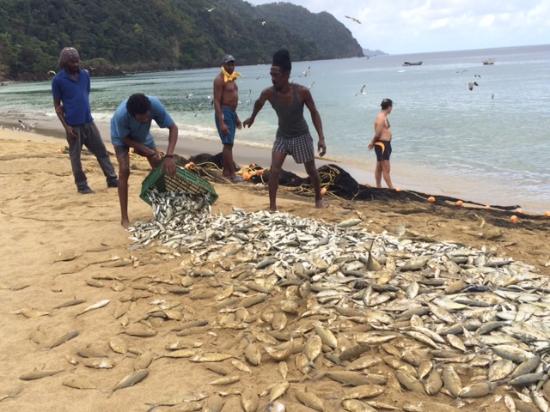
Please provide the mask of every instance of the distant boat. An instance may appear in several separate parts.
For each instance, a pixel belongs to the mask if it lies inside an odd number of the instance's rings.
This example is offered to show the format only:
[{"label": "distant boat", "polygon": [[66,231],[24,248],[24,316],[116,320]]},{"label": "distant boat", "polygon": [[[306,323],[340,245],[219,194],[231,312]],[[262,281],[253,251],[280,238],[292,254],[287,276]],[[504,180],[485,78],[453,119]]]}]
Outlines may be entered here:
[{"label": "distant boat", "polygon": [[483,65],[493,65],[495,64],[495,60],[491,58],[487,59],[483,61]]},{"label": "distant boat", "polygon": [[423,64],[423,61],[413,62],[405,61],[403,64],[403,66],[419,66]]}]

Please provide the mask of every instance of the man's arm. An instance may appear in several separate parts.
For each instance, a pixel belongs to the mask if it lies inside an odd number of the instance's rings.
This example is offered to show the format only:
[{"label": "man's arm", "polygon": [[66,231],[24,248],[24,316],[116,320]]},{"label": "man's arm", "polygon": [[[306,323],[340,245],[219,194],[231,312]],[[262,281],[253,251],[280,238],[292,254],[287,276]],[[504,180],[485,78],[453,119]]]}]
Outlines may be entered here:
[{"label": "man's arm", "polygon": [[54,101],[54,107],[56,114],[63,126],[66,132],[68,138],[76,138],[76,134],[71,126],[68,125],[65,120],[63,107],[61,103],[61,96],[62,94],[60,85],[56,78],[52,82],[52,93]]},{"label": "man's arm", "polygon": [[384,125],[384,120],[381,116],[377,116],[374,127],[375,131],[375,133],[369,145],[368,146],[369,150],[373,148],[376,141],[380,140],[383,131]]},{"label": "man's arm", "polygon": [[176,172],[176,165],[174,159],[174,154],[175,148],[178,138],[178,128],[174,122],[169,128],[169,141],[165,158],[164,165],[165,170],[169,176],[174,176]]},{"label": "man's arm", "polygon": [[133,148],[135,152],[141,155],[150,158],[148,157],[153,157],[157,155],[157,152],[153,149],[150,148],[144,144],[137,142],[129,137],[130,136],[127,136],[121,139],[126,146]]},{"label": "man's arm", "polygon": [[216,119],[217,117],[219,123],[221,132],[224,136],[228,134],[229,130],[227,126],[224,121],[222,108],[221,107],[222,103],[224,83],[222,78],[218,75],[214,81],[213,99],[215,111]]},{"label": "man's arm", "polygon": [[321,117],[317,109],[312,96],[310,92],[307,88],[303,88],[303,94],[304,102],[308,108],[310,112],[313,123],[319,137],[318,148],[320,157],[325,155],[326,151],[326,145],[323,130]]},{"label": "man's arm", "polygon": [[266,101],[270,99],[271,96],[270,89],[265,89],[260,95],[258,99],[256,100],[254,105],[253,112],[250,117],[243,122],[243,127],[248,127],[250,128],[253,124],[257,115],[261,110],[265,104]]}]

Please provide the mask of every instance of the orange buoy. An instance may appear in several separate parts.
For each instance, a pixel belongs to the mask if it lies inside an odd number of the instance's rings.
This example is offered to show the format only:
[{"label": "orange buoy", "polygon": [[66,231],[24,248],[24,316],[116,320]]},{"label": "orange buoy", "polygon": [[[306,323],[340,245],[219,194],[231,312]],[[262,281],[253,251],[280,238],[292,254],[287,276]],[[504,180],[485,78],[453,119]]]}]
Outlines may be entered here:
[{"label": "orange buoy", "polygon": [[195,166],[194,162],[188,162],[184,167],[185,169],[190,170],[195,168]]},{"label": "orange buoy", "polygon": [[519,218],[515,215],[513,215],[510,217],[510,221],[515,224],[519,222]]},{"label": "orange buoy", "polygon": [[517,208],[519,209],[516,209],[516,212],[520,214],[523,214],[524,213],[522,209],[521,208]]},{"label": "orange buoy", "polygon": [[251,179],[252,175],[248,171],[244,171],[242,174],[242,176],[245,181],[249,181]]},{"label": "orange buoy", "polygon": [[550,211],[546,211],[544,214],[545,217],[550,217]]},{"label": "orange buoy", "polygon": [[326,187],[322,187],[320,191],[320,194],[323,196],[325,196],[327,192],[328,191]]},{"label": "orange buoy", "polygon": [[395,190],[396,192],[400,192],[401,190],[401,189],[396,187]]},{"label": "orange buoy", "polygon": [[428,197],[427,201],[430,203],[432,203],[432,204],[436,202],[436,198],[433,196],[429,196],[431,197]]},{"label": "orange buoy", "polygon": [[463,207],[464,203],[462,200],[457,200],[459,201],[456,201],[455,205],[458,207]]}]

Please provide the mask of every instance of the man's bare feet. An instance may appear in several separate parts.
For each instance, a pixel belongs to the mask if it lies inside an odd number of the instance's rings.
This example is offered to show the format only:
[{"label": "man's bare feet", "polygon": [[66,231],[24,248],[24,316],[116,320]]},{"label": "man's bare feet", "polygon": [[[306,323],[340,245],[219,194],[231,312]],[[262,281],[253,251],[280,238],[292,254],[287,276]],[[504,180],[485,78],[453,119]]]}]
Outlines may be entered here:
[{"label": "man's bare feet", "polygon": [[128,228],[130,224],[129,225],[129,220],[127,219],[122,219],[121,221],[121,225],[126,229]]}]

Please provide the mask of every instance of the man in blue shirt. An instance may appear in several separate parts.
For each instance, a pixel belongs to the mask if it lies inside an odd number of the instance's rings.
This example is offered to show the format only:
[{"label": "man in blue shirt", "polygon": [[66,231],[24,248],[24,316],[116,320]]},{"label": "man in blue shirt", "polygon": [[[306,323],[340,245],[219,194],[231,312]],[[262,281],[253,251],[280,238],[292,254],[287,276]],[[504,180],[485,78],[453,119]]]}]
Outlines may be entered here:
[{"label": "man in blue shirt", "polygon": [[163,165],[167,174],[173,177],[177,171],[173,156],[178,136],[178,128],[158,98],[139,93],[133,95],[118,106],[111,120],[111,139],[116,153],[119,166],[119,184],[118,189],[121,211],[121,223],[126,229],[129,225],[128,210],[128,181],[130,173],[129,156],[129,147],[133,148],[135,153],[147,158],[151,167],[155,168],[160,164],[163,158],[157,150],[154,140],[149,130],[153,119],[159,127],[169,129],[169,141]]},{"label": "man in blue shirt", "polygon": [[78,192],[84,194],[94,193],[87,183],[87,179],[81,165],[81,151],[83,144],[95,155],[107,180],[107,187],[118,187],[117,177],[107,151],[92,117],[89,100],[90,86],[90,77],[88,71],[80,69],[80,59],[78,51],[73,48],[64,48],[60,54],[59,65],[62,70],[52,79],[52,91],[55,110],[58,117],[65,129],[68,143],[72,169]]}]

